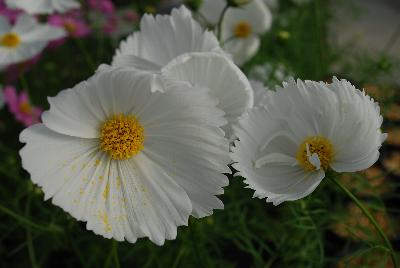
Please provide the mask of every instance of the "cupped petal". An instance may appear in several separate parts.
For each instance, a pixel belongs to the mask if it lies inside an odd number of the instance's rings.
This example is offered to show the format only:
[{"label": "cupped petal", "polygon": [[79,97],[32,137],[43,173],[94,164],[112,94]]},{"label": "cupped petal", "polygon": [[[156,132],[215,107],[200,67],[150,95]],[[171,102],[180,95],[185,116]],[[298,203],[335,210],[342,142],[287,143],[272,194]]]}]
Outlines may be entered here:
[{"label": "cupped petal", "polygon": [[337,96],[338,100],[338,119],[335,125],[334,132],[332,138],[335,149],[335,157],[331,167],[338,172],[353,172],[366,169],[373,165],[379,158],[379,150],[387,135],[388,134],[382,133],[381,127],[383,119],[380,113],[379,105],[372,99],[357,89],[346,80],[338,80],[334,78],[333,83],[328,86]]},{"label": "cupped petal", "polygon": [[287,127],[285,121],[273,116],[264,107],[255,107],[240,119],[238,124],[234,126],[235,134],[238,138],[231,150],[231,157],[234,162],[233,167],[240,172],[236,174],[245,177],[245,181],[251,189],[255,190],[255,196],[261,198],[267,197],[267,202],[272,202],[276,205],[284,201],[295,200],[303,197],[310,193],[315,189],[322,179],[321,172],[307,172],[298,163],[295,157],[298,147],[298,143],[295,137]]},{"label": "cupped petal", "polygon": [[[247,109],[253,106],[253,92],[250,84],[246,77],[239,68],[223,55],[215,53],[190,53],[179,56],[162,69],[161,73],[166,76],[180,80],[189,82],[194,85],[198,85],[209,88],[211,95],[219,100],[218,107],[225,112],[225,117],[228,121],[231,124],[237,121],[238,117],[242,115]],[[224,129],[228,138],[232,135],[231,125],[227,125]]]},{"label": "cupped petal", "polygon": [[[151,101],[152,105],[143,110],[139,111],[141,120],[146,133],[146,137],[143,152],[150,160],[164,169],[187,193],[192,203],[193,209],[192,214],[196,217],[203,217],[211,214],[213,209],[223,208],[223,204],[215,195],[223,193],[223,187],[228,184],[227,177],[221,173],[230,173],[228,166],[230,162],[229,153],[229,143],[224,137],[224,133],[219,127],[227,123],[223,118],[224,113],[216,107],[217,102],[204,89],[194,88],[186,84],[179,84],[173,81],[169,81],[164,92],[153,92]],[[157,106],[157,111],[153,108]]]},{"label": "cupped petal", "polygon": [[159,15],[155,16],[149,15],[144,15],[141,21],[140,27],[141,31],[134,33],[121,43],[120,47],[117,51],[115,56],[113,62],[119,62],[118,58],[124,55],[133,55],[153,63],[160,66],[164,66],[170,61],[181,54],[190,52],[214,51],[223,53],[216,38],[211,32],[203,30],[199,23],[193,19],[191,13],[186,7],[183,6],[178,9],[173,9],[171,15]]},{"label": "cupped petal", "polygon": [[251,36],[246,38],[234,38],[230,40],[229,40],[224,44],[224,48],[227,53],[231,54],[235,63],[240,66],[242,65],[252,58],[257,52],[259,48],[260,44],[260,40],[258,36],[254,35]]}]

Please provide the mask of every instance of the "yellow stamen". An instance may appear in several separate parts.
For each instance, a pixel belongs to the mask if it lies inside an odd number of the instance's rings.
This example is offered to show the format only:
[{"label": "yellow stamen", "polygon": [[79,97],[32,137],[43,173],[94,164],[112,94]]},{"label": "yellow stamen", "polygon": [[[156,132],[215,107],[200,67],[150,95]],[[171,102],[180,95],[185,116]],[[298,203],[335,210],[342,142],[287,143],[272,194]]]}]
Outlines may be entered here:
[{"label": "yellow stamen", "polygon": [[76,27],[74,23],[70,22],[65,22],[64,25],[65,30],[70,34],[72,34],[76,31]]},{"label": "yellow stamen", "polygon": [[144,133],[144,129],[138,120],[135,116],[129,115],[118,114],[113,116],[109,119],[104,122],[101,128],[100,133],[100,146],[102,150],[109,153],[112,158],[118,160],[127,159],[135,155],[141,151],[144,147],[144,142],[145,138]]},{"label": "yellow stamen", "polygon": [[251,26],[248,22],[244,21],[241,21],[235,25],[234,30],[234,36],[238,38],[246,38],[250,35],[252,31]]},{"label": "yellow stamen", "polygon": [[19,36],[17,34],[13,33],[6,33],[0,37],[0,45],[6,47],[11,48],[15,48],[19,46],[21,41]]},{"label": "yellow stamen", "polygon": [[324,137],[320,136],[312,136],[305,139],[304,141],[299,147],[296,158],[299,163],[304,169],[308,171],[312,171],[316,170],[316,166],[309,162],[309,157],[313,155],[313,154],[317,154],[320,162],[320,165],[323,170],[327,170],[333,158],[334,154],[334,150],[333,146],[329,140]]},{"label": "yellow stamen", "polygon": [[26,101],[25,101],[21,103],[20,102],[19,108],[22,113],[27,114],[31,114],[32,110],[32,108],[30,104]]}]

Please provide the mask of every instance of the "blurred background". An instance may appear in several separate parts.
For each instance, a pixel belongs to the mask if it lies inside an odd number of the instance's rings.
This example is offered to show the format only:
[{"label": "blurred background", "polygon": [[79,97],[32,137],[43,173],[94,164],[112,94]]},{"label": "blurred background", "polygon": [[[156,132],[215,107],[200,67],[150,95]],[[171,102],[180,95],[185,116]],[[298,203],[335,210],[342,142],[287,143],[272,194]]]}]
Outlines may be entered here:
[{"label": "blurred background", "polygon": [[[393,267],[388,253],[381,247],[378,235],[357,207],[329,181],[323,181],[313,194],[299,201],[283,203],[277,207],[258,199],[252,199],[253,191],[244,188],[243,178],[229,176],[230,184],[222,197],[226,208],[204,219],[190,219],[188,227],[179,227],[177,239],[159,247],[144,238],[133,244],[105,239],[86,230],[85,223],[79,222],[48,201],[43,202],[43,192],[29,180],[29,175],[21,167],[18,151],[21,147],[17,137],[27,124],[17,118],[9,102],[0,111],[0,267],[300,267]],[[258,53],[243,65],[242,69],[250,79],[257,80],[272,88],[291,77],[329,82],[333,76],[348,79],[359,88],[364,90],[380,103],[384,119],[383,130],[390,134],[383,147],[380,160],[366,171],[343,175],[341,179],[368,207],[391,240],[396,250],[400,250],[400,194],[399,190],[400,164],[400,0],[264,0],[273,15],[272,28],[261,36],[261,45]],[[101,63],[109,63],[120,41],[133,31],[139,29],[140,17],[145,13],[169,13],[174,6],[180,5],[182,1],[164,1],[148,0],[136,1],[114,0],[107,9],[90,6],[88,1],[82,1],[82,19],[88,30],[80,35],[70,31],[69,37],[61,42],[49,45],[40,55],[26,62],[7,67],[1,74],[3,88],[12,87],[19,93],[26,92],[32,106],[48,110],[47,98],[88,78]],[[195,13],[201,1],[183,1]],[[4,4],[0,4],[0,14],[5,14]]]}]

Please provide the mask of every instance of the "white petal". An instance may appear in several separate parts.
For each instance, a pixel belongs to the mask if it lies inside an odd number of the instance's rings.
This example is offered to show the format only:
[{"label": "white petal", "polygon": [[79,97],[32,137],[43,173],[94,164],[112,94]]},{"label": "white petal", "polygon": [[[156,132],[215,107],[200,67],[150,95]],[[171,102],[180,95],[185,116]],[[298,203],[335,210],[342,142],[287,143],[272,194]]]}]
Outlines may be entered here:
[{"label": "white petal", "polygon": [[87,221],[87,228],[107,238],[113,238],[120,241],[125,239],[133,243],[139,237],[147,236],[154,242],[159,245],[163,244],[165,239],[174,239],[176,235],[176,226],[187,224],[187,220],[192,209],[190,200],[184,190],[158,166],[153,164],[142,155],[130,160],[120,161],[111,160],[107,154],[98,151],[97,141],[70,137],[56,133],[39,124],[25,130],[21,135],[21,141],[28,144],[20,151],[23,161],[23,165],[31,174],[32,180],[43,188],[46,199],[52,198],[52,202],[65,210],[78,220]]},{"label": "white petal", "polygon": [[2,35],[6,33],[9,33],[11,28],[10,24],[7,18],[3,16],[0,16],[0,35]]},{"label": "white petal", "polygon": [[[238,118],[249,108],[253,106],[253,93],[249,82],[246,77],[237,66],[224,56],[216,53],[190,53],[179,56],[162,69],[162,74],[170,77],[189,82],[194,85],[198,85],[206,87],[210,89],[210,93],[220,101],[218,107],[222,109],[226,114],[225,116],[229,123],[236,122]],[[232,133],[231,126],[229,125],[224,128],[227,137],[230,137]]]},{"label": "white petal", "polygon": [[231,54],[235,63],[240,66],[247,62],[250,59],[256,54],[259,48],[260,44],[260,40],[258,36],[253,35],[247,38],[235,38],[226,42],[224,46],[225,51]]},{"label": "white petal", "polygon": [[199,9],[199,13],[206,19],[208,24],[216,25],[218,22],[221,14],[226,4],[225,0],[203,0],[201,5]]},{"label": "white petal", "polygon": [[234,35],[233,29],[235,29],[235,26],[240,22],[247,22],[251,26],[252,34],[262,34],[266,32],[271,28],[272,20],[272,14],[268,8],[262,0],[252,0],[250,3],[239,8],[231,8],[227,11],[223,21],[222,30],[222,40],[226,40],[233,37]]},{"label": "white petal", "polygon": [[148,15],[143,16],[140,24],[141,32],[135,33],[122,42],[119,49],[116,53],[113,62],[122,62],[116,59],[124,55],[133,55],[160,66],[165,66],[168,62],[181,54],[189,52],[216,51],[222,53],[216,38],[211,32],[205,31],[202,28],[192,17],[191,12],[183,6],[178,9],[174,9],[170,15],[158,15],[155,17]]},{"label": "white petal", "polygon": [[77,0],[6,0],[6,4],[7,4],[9,8],[17,9],[21,9],[30,14],[48,14],[52,13],[56,11],[62,13],[72,9],[78,8],[81,6]]}]

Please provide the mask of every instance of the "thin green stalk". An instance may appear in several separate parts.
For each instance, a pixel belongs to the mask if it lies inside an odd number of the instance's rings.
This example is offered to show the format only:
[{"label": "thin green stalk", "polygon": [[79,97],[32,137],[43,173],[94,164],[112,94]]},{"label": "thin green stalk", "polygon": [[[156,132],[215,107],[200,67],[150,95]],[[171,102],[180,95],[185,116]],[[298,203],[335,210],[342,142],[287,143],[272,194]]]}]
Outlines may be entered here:
[{"label": "thin green stalk", "polygon": [[354,195],[342,184],[337,179],[333,177],[329,177],[346,195],[352,199],[352,200],[359,208],[368,219],[375,228],[376,230],[388,249],[390,250],[391,257],[394,267],[397,268],[397,262],[395,252],[391,244],[391,243],[382,229],[371,214],[355,195]]},{"label": "thin green stalk", "polygon": [[16,213],[15,213],[11,210],[1,205],[0,206],[0,212],[1,212],[8,215],[16,220],[22,224],[36,229],[41,231],[50,232],[62,232],[62,230],[60,227],[52,225],[44,227],[31,221],[27,218]]},{"label": "thin green stalk", "polygon": [[77,45],[81,52],[88,66],[91,70],[94,70],[95,68],[95,64],[90,55],[83,44],[82,44],[81,40],[77,38],[73,38],[73,39]]},{"label": "thin green stalk", "polygon": [[222,41],[221,38],[221,31],[223,19],[225,15],[225,14],[229,8],[229,5],[227,4],[222,11],[221,16],[220,14],[219,20],[217,26],[217,37],[220,42]]},{"label": "thin green stalk", "polygon": [[113,240],[112,245],[112,249],[115,263],[115,267],[118,268],[120,268],[120,264],[118,254],[118,245],[116,240]]},{"label": "thin green stalk", "polygon": [[[38,267],[39,267],[37,263],[36,258],[33,242],[32,235],[31,231],[30,226],[26,226],[26,238],[28,250],[29,257],[31,264],[31,266],[35,268]],[[28,198],[28,199],[26,203],[25,212],[25,216],[29,219],[30,213],[31,195],[29,193]]]}]

